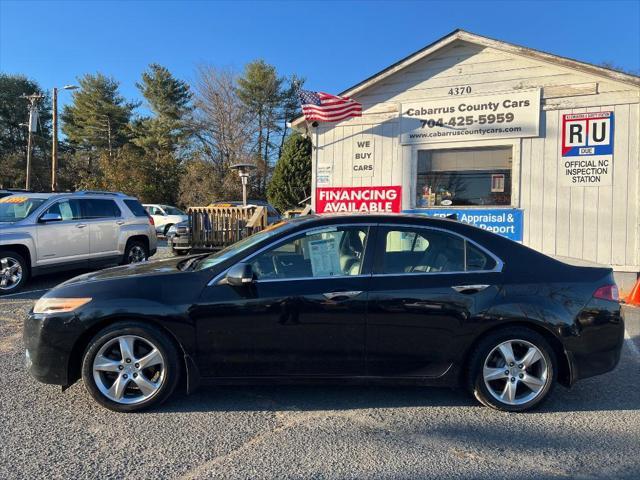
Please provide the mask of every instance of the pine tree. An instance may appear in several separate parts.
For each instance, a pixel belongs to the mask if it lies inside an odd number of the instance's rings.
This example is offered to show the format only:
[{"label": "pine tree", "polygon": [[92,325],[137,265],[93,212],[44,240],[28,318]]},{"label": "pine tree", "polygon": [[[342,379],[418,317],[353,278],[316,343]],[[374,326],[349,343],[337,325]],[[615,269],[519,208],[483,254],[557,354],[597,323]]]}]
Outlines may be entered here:
[{"label": "pine tree", "polygon": [[149,70],[142,73],[142,81],[136,84],[137,87],[147,101],[151,109],[156,116],[174,120],[182,120],[193,108],[191,104],[192,94],[189,85],[185,82],[174,77],[167,68],[157,64],[149,64]]},{"label": "pine tree", "polygon": [[299,207],[299,203],[306,199],[311,193],[311,173],[312,168],[311,155],[312,148],[310,139],[296,132],[288,137],[283,146],[282,155],[275,167],[271,181],[267,189],[267,195],[269,202],[281,211]]},{"label": "pine tree", "polygon": [[281,133],[278,123],[278,116],[282,98],[282,87],[283,79],[278,76],[275,68],[262,60],[257,60],[246,64],[244,74],[237,81],[237,92],[239,98],[255,118],[256,146],[254,153],[258,169],[257,178],[261,195],[264,191],[269,173],[270,162],[273,155],[274,145],[273,137]]},{"label": "pine tree", "polygon": [[282,127],[280,143],[278,150],[278,158],[281,157],[284,144],[287,137],[287,123],[293,121],[301,112],[298,94],[299,89],[303,86],[305,79],[294,74],[289,77],[287,86],[282,91],[280,96],[281,100],[281,109],[280,122],[282,123]]},{"label": "pine tree", "polygon": [[179,147],[184,145],[189,135],[188,126],[190,115],[193,109],[192,102],[192,94],[187,83],[172,76],[168,69],[157,64],[151,64],[148,71],[142,73],[142,81],[136,84],[149,106],[154,115],[134,122],[133,129],[135,137],[133,142],[148,152],[161,153],[174,153]]},{"label": "pine tree", "polygon": [[80,89],[73,93],[72,104],[65,106],[61,117],[63,122],[62,129],[69,143],[73,148],[97,153],[106,151],[109,157],[113,157],[114,151],[128,142],[130,135],[129,123],[133,110],[138,105],[125,101],[118,91],[119,83],[113,79],[98,73],[94,75],[88,74],[79,79]]}]

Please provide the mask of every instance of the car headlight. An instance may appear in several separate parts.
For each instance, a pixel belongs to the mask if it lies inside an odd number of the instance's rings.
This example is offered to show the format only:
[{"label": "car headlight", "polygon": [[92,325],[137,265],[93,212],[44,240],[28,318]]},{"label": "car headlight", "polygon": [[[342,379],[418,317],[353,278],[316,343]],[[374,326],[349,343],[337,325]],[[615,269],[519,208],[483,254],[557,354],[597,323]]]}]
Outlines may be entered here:
[{"label": "car headlight", "polygon": [[82,306],[90,302],[93,298],[84,297],[86,298],[40,298],[35,304],[32,312],[38,314],[55,313],[65,313],[73,311]]}]

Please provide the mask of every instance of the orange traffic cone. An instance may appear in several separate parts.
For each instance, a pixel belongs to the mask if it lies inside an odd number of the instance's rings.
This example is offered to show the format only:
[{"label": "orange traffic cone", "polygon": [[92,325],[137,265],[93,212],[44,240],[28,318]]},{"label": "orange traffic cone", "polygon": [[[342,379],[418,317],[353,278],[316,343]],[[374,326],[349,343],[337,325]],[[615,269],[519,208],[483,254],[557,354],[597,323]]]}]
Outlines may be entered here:
[{"label": "orange traffic cone", "polygon": [[634,287],[629,294],[625,299],[625,303],[636,306],[640,307],[640,279],[639,277]]}]

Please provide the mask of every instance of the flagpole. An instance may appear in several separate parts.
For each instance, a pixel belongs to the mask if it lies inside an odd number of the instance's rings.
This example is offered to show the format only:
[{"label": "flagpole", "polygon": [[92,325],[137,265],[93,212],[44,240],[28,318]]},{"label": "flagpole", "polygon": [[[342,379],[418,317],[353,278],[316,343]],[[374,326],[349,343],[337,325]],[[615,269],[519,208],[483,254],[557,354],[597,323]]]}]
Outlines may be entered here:
[{"label": "flagpole", "polygon": [[[319,125],[317,121],[310,122],[305,118],[305,122],[312,141],[312,156],[315,149],[315,155],[311,157],[314,164],[313,159],[315,156],[315,165],[313,165],[312,176],[311,195],[311,202],[312,210],[315,211],[317,190],[318,175],[318,141],[319,143],[318,128]],[[301,99],[301,92],[300,83],[298,82],[295,86],[301,106],[303,105],[303,101]],[[315,132],[315,140],[312,135],[311,131]]]},{"label": "flagpole", "polygon": [[313,189],[312,204],[315,213],[316,207],[317,190],[318,180],[318,162],[319,140],[319,136],[318,132],[319,126],[318,122],[312,122],[311,126],[314,128],[315,134],[315,163],[314,170],[315,184]]}]

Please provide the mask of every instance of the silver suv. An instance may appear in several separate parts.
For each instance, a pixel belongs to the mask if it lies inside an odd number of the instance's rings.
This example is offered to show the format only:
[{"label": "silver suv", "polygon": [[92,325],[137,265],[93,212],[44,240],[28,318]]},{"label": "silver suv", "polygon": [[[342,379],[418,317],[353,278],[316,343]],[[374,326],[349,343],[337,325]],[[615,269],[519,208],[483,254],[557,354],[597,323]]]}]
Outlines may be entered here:
[{"label": "silver suv", "polygon": [[0,295],[16,292],[23,286],[29,277],[57,271],[84,268],[92,268],[143,261],[156,252],[157,240],[153,222],[138,200],[121,193],[85,191],[72,193],[19,193],[0,198]]}]

